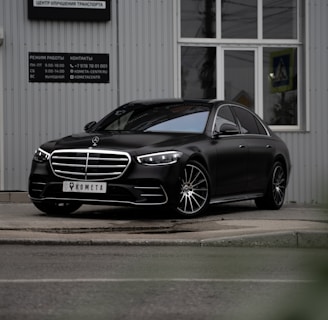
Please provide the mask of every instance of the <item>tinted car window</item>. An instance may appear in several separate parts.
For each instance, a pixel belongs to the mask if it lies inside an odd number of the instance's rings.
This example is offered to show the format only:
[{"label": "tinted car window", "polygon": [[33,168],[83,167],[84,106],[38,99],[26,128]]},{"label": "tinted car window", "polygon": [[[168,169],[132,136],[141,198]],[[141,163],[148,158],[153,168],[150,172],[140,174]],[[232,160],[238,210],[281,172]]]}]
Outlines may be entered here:
[{"label": "tinted car window", "polygon": [[267,135],[267,132],[261,123],[256,117],[255,120],[257,124],[259,131],[260,134],[263,135]]},{"label": "tinted car window", "polygon": [[233,107],[237,117],[240,123],[242,132],[244,134],[266,134],[266,133],[263,127],[252,113],[243,108],[237,107]]},{"label": "tinted car window", "polygon": [[238,131],[238,126],[233,115],[231,110],[229,106],[224,106],[219,109],[215,122],[215,131],[219,132],[223,131],[220,129],[226,124],[234,126],[236,130],[237,129]]},{"label": "tinted car window", "polygon": [[206,125],[209,113],[209,108],[204,106],[194,105],[180,105],[158,106],[139,105],[137,106],[132,106],[119,109],[113,114],[99,130],[110,131],[125,131],[148,132],[176,132],[199,133],[203,133]]},{"label": "tinted car window", "polygon": [[144,131],[149,132],[180,132],[201,133],[204,131],[208,116],[209,112],[208,111],[204,112],[199,112],[191,114],[185,115],[164,121],[158,124],[151,126]]}]

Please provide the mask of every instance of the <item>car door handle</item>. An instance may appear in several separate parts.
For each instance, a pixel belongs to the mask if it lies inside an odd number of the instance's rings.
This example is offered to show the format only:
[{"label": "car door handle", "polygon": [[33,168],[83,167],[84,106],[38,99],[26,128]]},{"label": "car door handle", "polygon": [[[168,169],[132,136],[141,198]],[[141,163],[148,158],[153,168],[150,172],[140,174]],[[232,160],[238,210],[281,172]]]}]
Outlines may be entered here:
[{"label": "car door handle", "polygon": [[266,149],[271,149],[272,147],[272,146],[268,144],[267,146],[266,144]]},{"label": "car door handle", "polygon": [[241,144],[240,146],[239,144],[239,148],[242,149],[246,148],[246,146]]}]

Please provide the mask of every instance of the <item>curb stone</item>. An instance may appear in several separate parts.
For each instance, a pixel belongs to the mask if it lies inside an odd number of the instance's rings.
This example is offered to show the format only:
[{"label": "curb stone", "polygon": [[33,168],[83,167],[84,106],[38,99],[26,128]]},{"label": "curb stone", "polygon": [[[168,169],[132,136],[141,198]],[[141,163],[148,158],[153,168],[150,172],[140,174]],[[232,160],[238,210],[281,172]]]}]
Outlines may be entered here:
[{"label": "curb stone", "polygon": [[221,238],[217,238],[202,240],[202,245],[205,246],[230,247],[260,247],[283,248],[313,248],[328,249],[328,232],[322,231],[314,231],[316,232],[308,231],[304,231],[298,232],[292,231],[294,232],[269,233],[253,235],[237,236],[233,237]]},{"label": "curb stone", "polygon": [[220,238],[216,238],[200,240],[191,240],[177,239],[173,240],[161,239],[154,239],[150,240],[140,239],[112,240],[67,240],[45,239],[0,239],[0,244],[15,245],[61,245],[84,246],[182,246],[205,247],[246,247],[287,248],[301,248],[324,249],[328,249],[328,232],[320,231],[310,232],[312,231],[302,231],[300,232],[288,232],[276,233],[239,236]]},{"label": "curb stone", "polygon": [[28,193],[23,191],[22,192],[18,191],[0,191],[0,203],[29,203],[30,201],[29,196],[28,198]]}]

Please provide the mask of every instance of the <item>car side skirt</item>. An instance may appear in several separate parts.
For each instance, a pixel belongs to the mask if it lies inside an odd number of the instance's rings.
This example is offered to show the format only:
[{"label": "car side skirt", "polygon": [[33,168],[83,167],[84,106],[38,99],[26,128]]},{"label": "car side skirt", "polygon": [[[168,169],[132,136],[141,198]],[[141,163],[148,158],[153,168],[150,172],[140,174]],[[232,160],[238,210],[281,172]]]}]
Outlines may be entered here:
[{"label": "car side skirt", "polygon": [[221,197],[213,198],[210,200],[210,204],[216,204],[232,202],[243,201],[252,200],[258,198],[260,198],[264,196],[264,193],[253,193],[251,194],[233,195],[234,196]]}]

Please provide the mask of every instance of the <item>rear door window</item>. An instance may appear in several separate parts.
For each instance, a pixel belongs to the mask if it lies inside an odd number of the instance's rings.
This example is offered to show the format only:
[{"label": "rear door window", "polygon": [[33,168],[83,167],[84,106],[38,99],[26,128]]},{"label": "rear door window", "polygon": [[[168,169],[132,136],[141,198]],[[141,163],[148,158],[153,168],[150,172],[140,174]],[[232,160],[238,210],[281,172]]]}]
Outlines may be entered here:
[{"label": "rear door window", "polygon": [[243,134],[256,134],[267,135],[267,133],[260,121],[249,111],[246,109],[237,106],[233,106],[233,109],[239,121],[241,126],[241,130]]}]

